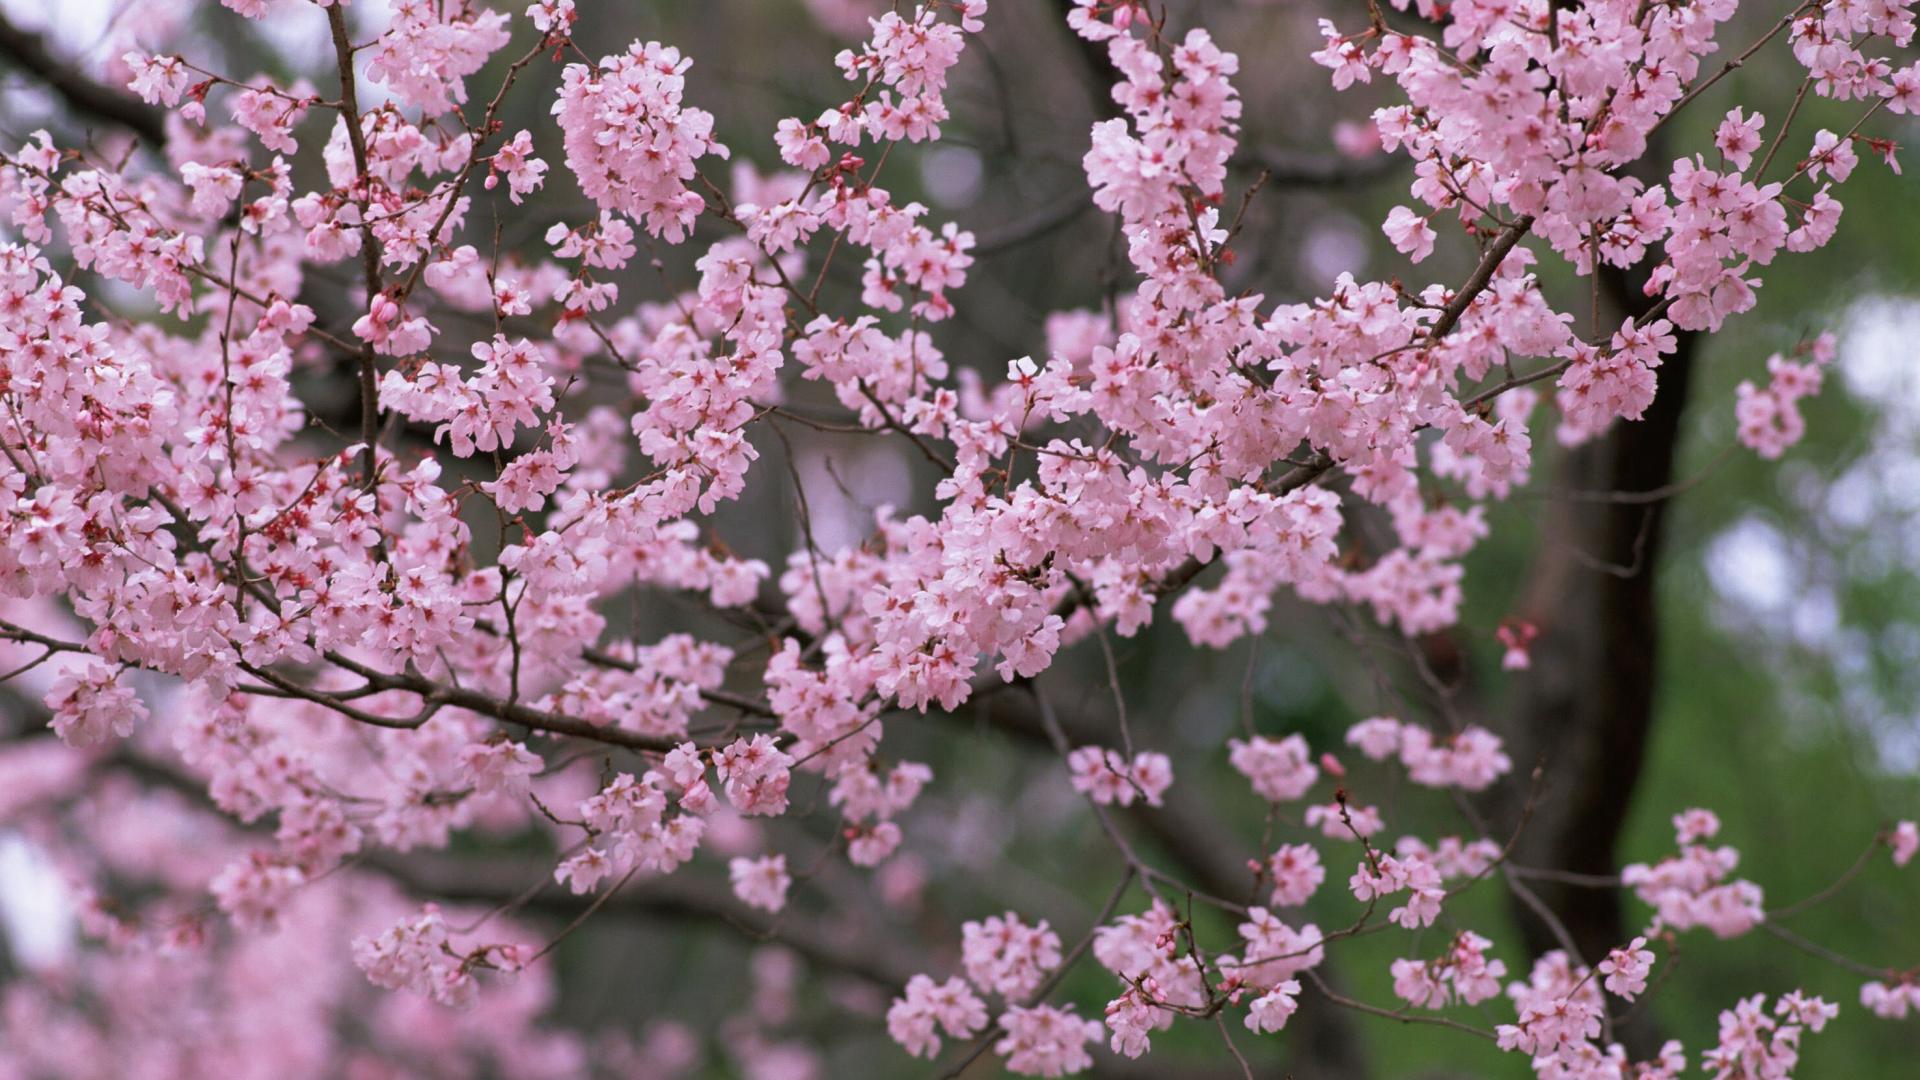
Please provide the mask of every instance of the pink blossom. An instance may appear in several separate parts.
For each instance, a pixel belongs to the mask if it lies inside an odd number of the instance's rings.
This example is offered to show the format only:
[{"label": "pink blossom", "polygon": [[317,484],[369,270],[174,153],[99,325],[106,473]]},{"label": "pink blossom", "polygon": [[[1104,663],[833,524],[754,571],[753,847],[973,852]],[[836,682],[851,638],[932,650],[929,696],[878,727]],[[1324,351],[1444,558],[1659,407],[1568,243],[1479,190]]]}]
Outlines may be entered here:
[{"label": "pink blossom", "polygon": [[1085,1044],[1100,1038],[1101,1024],[1082,1020],[1072,1010],[1043,1005],[1034,1007],[1011,1006],[997,1021],[1005,1035],[994,1043],[994,1052],[1004,1058],[1007,1070],[1018,1075],[1058,1077],[1084,1071],[1094,1064]]},{"label": "pink blossom", "polygon": [[496,794],[517,798],[527,792],[529,781],[545,764],[521,743],[501,741],[468,746],[460,752],[460,760],[475,791],[482,794]]},{"label": "pink blossom", "polygon": [[1366,719],[1349,728],[1346,738],[1347,743],[1360,749],[1365,756],[1374,761],[1381,761],[1393,756],[1398,752],[1401,741],[1401,724],[1393,718],[1381,716]]},{"label": "pink blossom", "polygon": [[44,700],[53,715],[49,724],[62,741],[73,747],[93,746],[106,740],[109,735],[122,738],[132,735],[136,725],[148,717],[147,709],[135,692],[119,683],[120,671],[90,659],[82,666],[64,673],[54,681]]},{"label": "pink blossom", "polygon": [[1324,881],[1326,875],[1317,850],[1307,844],[1287,844],[1278,848],[1268,859],[1267,868],[1273,879],[1272,903],[1279,906],[1293,907],[1303,905]]},{"label": "pink blossom", "polygon": [[136,52],[128,52],[122,59],[135,74],[127,86],[150,105],[160,105],[171,108],[177,105],[193,80],[191,72],[179,56],[149,56]]},{"label": "pink blossom", "polygon": [[785,812],[792,759],[776,747],[772,738],[764,734],[737,740],[720,753],[715,765],[728,799],[745,815],[776,815]]},{"label": "pink blossom", "polygon": [[1411,262],[1418,263],[1432,253],[1436,235],[1428,220],[1403,206],[1395,206],[1389,214],[1383,226],[1383,230],[1395,249],[1409,256]]},{"label": "pink blossom", "polygon": [[265,87],[250,87],[233,96],[231,108],[235,121],[257,135],[264,147],[285,154],[295,154],[299,146],[291,134],[303,118],[310,104],[309,92],[297,85],[289,94]]},{"label": "pink blossom", "polygon": [[576,19],[575,0],[537,0],[524,12],[542,34],[564,34]]},{"label": "pink blossom", "polygon": [[985,1004],[962,979],[955,977],[938,984],[925,974],[916,974],[908,982],[903,996],[895,999],[886,1016],[888,1034],[912,1056],[934,1058],[940,1053],[942,1030],[949,1037],[959,1039],[972,1038],[987,1026],[988,1016]]},{"label": "pink blossom", "polygon": [[1848,179],[1858,160],[1851,146],[1851,138],[1844,139],[1827,130],[1820,130],[1815,136],[1812,149],[1805,167],[1808,176],[1816,180],[1820,178],[1823,172],[1835,183],[1841,183]]},{"label": "pink blossom", "polygon": [[1606,990],[1628,1000],[1646,991],[1647,979],[1654,961],[1654,954],[1645,947],[1645,937],[1635,937],[1628,945],[1613,950],[1599,964],[1597,970],[1605,977],[1604,986]]},{"label": "pink blossom", "polygon": [[511,140],[496,150],[491,160],[486,186],[490,188],[496,183],[496,176],[504,175],[508,181],[511,201],[517,205],[522,201],[522,197],[539,189],[547,169],[546,163],[533,155],[533,147],[530,133],[523,129]]},{"label": "pink blossom", "polygon": [[408,989],[456,1008],[472,1008],[476,1001],[475,979],[451,948],[448,929],[436,906],[428,904],[415,919],[403,920],[376,936],[357,938],[353,943],[354,960],[374,984],[392,989]]},{"label": "pink blossom", "polygon": [[1309,750],[1303,736],[1291,735],[1279,740],[1256,735],[1249,740],[1229,739],[1231,762],[1234,768],[1249,780],[1257,794],[1271,802],[1283,802],[1301,798],[1319,777],[1319,770],[1311,763]]},{"label": "pink blossom", "polygon": [[981,921],[968,921],[962,925],[962,955],[967,977],[982,990],[997,993],[1010,1000],[1022,999],[1039,985],[1044,976],[1061,962],[1060,940],[1044,919],[1032,927],[1023,923],[1011,911],[1002,916],[993,916]]},{"label": "pink blossom", "polygon": [[1912,821],[1904,820],[1897,823],[1890,833],[1888,842],[1894,865],[1905,867],[1920,850],[1920,828]]},{"label": "pink blossom", "polygon": [[1734,1008],[1720,1013],[1719,1045],[1703,1054],[1702,1064],[1716,1080],[1726,1080],[1746,1076],[1789,1076],[1799,1060],[1802,1029],[1817,1032],[1837,1010],[1818,998],[1805,998],[1796,993],[1782,996],[1775,1008],[1779,1021],[1765,1013],[1766,997],[1758,994],[1737,1002]]},{"label": "pink blossom", "polygon": [[1797,363],[1777,354],[1768,360],[1770,379],[1767,388],[1758,389],[1750,382],[1742,382],[1737,388],[1736,413],[1739,439],[1766,459],[1775,459],[1804,436],[1806,425],[1798,404],[1801,400],[1820,391],[1823,380],[1824,357],[1832,354],[1831,336],[1825,336],[1795,351],[1813,358],[1807,363]]},{"label": "pink blossom", "polygon": [[783,855],[771,855],[752,859],[737,857],[729,861],[729,872],[734,893],[741,901],[753,907],[776,913],[784,908],[792,881]]},{"label": "pink blossom", "polygon": [[1167,755],[1149,752],[1137,753],[1130,762],[1116,751],[1095,747],[1081,747],[1072,752],[1068,759],[1073,786],[1098,804],[1128,806],[1138,797],[1151,806],[1161,806],[1161,797],[1172,780],[1171,767]]},{"label": "pink blossom", "polygon": [[674,243],[684,239],[704,204],[684,183],[695,174],[695,161],[710,154],[726,158],[727,149],[712,139],[713,117],[708,112],[683,105],[685,73],[691,64],[676,49],[653,42],[634,42],[624,54],[603,57],[596,68],[574,63],[565,68],[560,98],[553,108],[563,131],[567,165],[579,181],[583,192],[606,210],[617,211],[645,224],[648,233]]},{"label": "pink blossom", "polygon": [[1297,997],[1302,987],[1297,980],[1289,979],[1274,986],[1250,1004],[1248,1014],[1244,1022],[1247,1029],[1256,1033],[1269,1033],[1281,1030],[1298,1007]]},{"label": "pink blossom", "polygon": [[1761,130],[1765,122],[1765,117],[1757,113],[1750,117],[1746,117],[1742,109],[1734,108],[1727,113],[1725,118],[1716,130],[1714,141],[1721,154],[1737,169],[1745,171],[1751,163],[1753,154],[1762,144]]},{"label": "pink blossom", "polygon": [[1531,646],[1538,633],[1538,629],[1533,623],[1522,620],[1506,620],[1496,629],[1496,637],[1503,647],[1502,668],[1507,671],[1528,670],[1531,666]]},{"label": "pink blossom", "polygon": [[1911,1011],[1920,1010],[1920,986],[1908,978],[1890,983],[1875,980],[1863,983],[1860,993],[1861,1005],[1882,1019],[1901,1020],[1906,1018]]},{"label": "pink blossom", "polygon": [[281,864],[261,852],[255,852],[225,867],[211,882],[209,887],[220,909],[232,917],[236,926],[250,930],[275,927],[281,911],[305,880],[305,875],[297,868]]},{"label": "pink blossom", "polygon": [[1150,1034],[1158,1027],[1158,1015],[1154,1003],[1147,995],[1152,989],[1151,980],[1143,980],[1144,989],[1130,989],[1120,997],[1108,1003],[1105,1010],[1105,1023],[1110,1031],[1109,1045],[1112,1051],[1136,1060],[1151,1049]]},{"label": "pink blossom", "polygon": [[903,833],[898,825],[890,821],[882,821],[869,826],[849,829],[848,854],[850,861],[859,866],[868,867],[876,866],[888,858],[900,845]]},{"label": "pink blossom", "polygon": [[[1324,606],[1359,645],[1455,631],[1475,664],[1527,669],[1555,606],[1487,630],[1478,549],[1549,491],[1536,446],[1577,446],[1649,415],[1691,334],[1719,331],[1762,301],[1782,259],[1832,242],[1862,147],[1898,165],[1873,113],[1920,111],[1911,3],[1815,2],[1778,24],[1777,59],[1840,120],[1766,176],[1761,115],[1683,116],[1738,56],[1739,4],[1398,2],[1406,18],[1321,20],[1306,50],[1337,88],[1368,84],[1367,118],[1333,126],[1335,174],[1376,153],[1405,157],[1378,219],[1395,264],[1371,275],[1310,259],[1319,286],[1279,299],[1254,291],[1271,257],[1248,182],[1240,62],[1205,6],[1074,0],[1064,22],[1098,63],[1100,120],[1068,135],[1109,255],[1072,312],[1032,311],[1043,349],[981,331],[978,258],[1008,253],[900,186],[945,128],[983,130],[962,58],[988,13],[983,0],[834,7],[842,90],[754,134],[781,169],[720,168],[719,120],[690,99],[691,58],[656,41],[585,57],[576,2],[319,4],[328,86],[234,78],[187,38],[302,6],[229,0],[185,25],[175,4],[124,5],[93,66],[153,110],[94,109],[79,67],[27,98],[51,119],[0,157],[0,381],[8,431],[0,466],[0,633],[15,679],[46,703],[54,734],[0,750],[0,822],[71,882],[83,941],[0,1009],[0,1071],[94,1074],[152,1058],[152,1031],[206,1074],[376,1075],[407,1070],[532,1077],[697,1070],[805,1077],[840,1059],[800,1041],[801,968],[778,949],[755,949],[710,1063],[670,1024],[635,1042],[539,1023],[555,992],[542,938],[496,899],[459,912],[403,904],[393,881],[430,894],[442,863],[551,851],[553,880],[581,898],[634,879],[677,902],[676,874],[729,872],[735,909],[777,912],[797,943],[862,944],[855,890],[869,885],[889,927],[937,934],[962,877],[990,900],[1003,813],[966,784],[1020,776],[1022,815],[1071,789],[1169,830],[1088,934],[1105,1026],[1037,996],[1068,959],[1052,927],[1006,914],[960,928],[961,977],[912,977],[885,1022],[909,1055],[983,1037],[991,994],[1004,1012],[990,1044],[1016,1073],[1057,1076],[1091,1067],[1090,1041],[1140,1057],[1166,1032],[1244,1006],[1249,1031],[1282,1030],[1309,974],[1350,938],[1252,906],[1231,932],[1183,908],[1182,854],[1221,849],[1275,908],[1322,904],[1406,939],[1379,971],[1407,1009],[1482,1008],[1506,991],[1495,1039],[1547,1078],[1673,1080],[1686,1064],[1677,1042],[1638,1063],[1606,1039],[1608,999],[1651,992],[1654,938],[1746,934],[1766,920],[1765,894],[1706,810],[1677,816],[1675,850],[1621,871],[1648,929],[1588,969],[1551,951],[1519,982],[1449,907],[1458,891],[1503,868],[1511,821],[1452,835],[1421,814],[1454,798],[1524,783],[1499,736],[1425,700],[1351,727],[1352,762],[1310,751],[1302,734],[1215,738],[1268,811],[1262,836],[1196,829],[1166,752],[1110,749],[1075,726],[1067,780],[953,752],[925,712],[1048,732],[1096,638],[1221,650],[1255,644]],[[1836,343],[1824,334],[1772,358],[1737,388],[1727,434],[1768,460],[1803,442]],[[1713,1076],[1782,1077],[1837,1009],[1799,992],[1738,1000],[1703,1061]],[[821,839],[819,911],[788,909],[793,874],[768,840]],[[1868,1012],[1909,1016],[1920,996],[1897,967],[1860,988]],[[1645,302],[1596,326],[1582,284],[1624,274]],[[1356,843],[1345,895],[1323,895],[1322,843]],[[1038,190],[1020,154],[990,179],[1015,203]],[[1422,277],[1443,230],[1465,237],[1458,262]],[[1880,838],[1906,866],[1920,837],[1905,821]],[[529,88],[557,86],[545,120],[526,121]],[[375,985],[412,995],[360,1000],[348,959]],[[1154,730],[1205,741],[1204,721]]]},{"label": "pink blossom", "polygon": [[1370,806],[1357,806],[1337,801],[1332,803],[1308,806],[1303,814],[1304,824],[1310,828],[1317,828],[1327,839],[1352,840],[1368,838],[1380,831],[1384,823],[1379,810]]}]

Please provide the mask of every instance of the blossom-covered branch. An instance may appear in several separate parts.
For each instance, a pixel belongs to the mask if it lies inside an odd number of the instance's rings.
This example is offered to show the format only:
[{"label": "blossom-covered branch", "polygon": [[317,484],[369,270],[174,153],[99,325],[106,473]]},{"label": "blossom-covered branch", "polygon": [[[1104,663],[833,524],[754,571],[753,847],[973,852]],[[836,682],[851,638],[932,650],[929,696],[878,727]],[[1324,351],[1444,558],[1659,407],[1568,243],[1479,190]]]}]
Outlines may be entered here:
[{"label": "blossom-covered branch", "polygon": [[[1627,939],[1583,946],[1535,886],[1560,871],[1515,858],[1544,789],[1491,726],[1441,707],[1354,718],[1341,748],[1243,723],[1209,751],[1246,781],[1223,796],[1268,822],[1256,848],[1184,791],[1170,722],[1129,714],[1115,643],[1169,619],[1196,649],[1221,649],[1266,634],[1284,597],[1413,640],[1461,623],[1466,557],[1488,536],[1490,507],[1533,485],[1535,432],[1571,448],[1646,417],[1683,334],[1714,331],[1755,306],[1764,268],[1832,239],[1861,146],[1895,161],[1870,124],[1920,107],[1912,4],[1806,0],[1716,67],[1735,1],[1400,0],[1348,30],[1323,21],[1313,58],[1336,88],[1392,82],[1368,136],[1412,177],[1380,229],[1409,265],[1383,281],[1342,273],[1325,296],[1287,303],[1228,284],[1262,181],[1241,186],[1240,58],[1174,8],[1145,0],[1073,0],[1065,19],[1109,100],[1074,152],[1124,248],[1124,291],[1050,322],[1046,353],[963,366],[959,319],[975,257],[1050,233],[1082,212],[1064,202],[987,241],[890,190],[904,159],[950,124],[949,82],[988,15],[986,0],[926,0],[872,16],[865,41],[832,57],[847,92],[764,133],[775,172],[719,171],[734,153],[689,89],[690,58],[659,40],[590,55],[573,0],[540,0],[523,11],[403,0],[383,25],[359,27],[347,0],[281,6],[325,29],[335,100],[305,82],[214,73],[200,57],[136,51],[121,57],[130,90],[169,119],[123,162],[39,133],[0,157],[0,590],[0,669],[36,687],[53,734],[0,751],[30,796],[0,807],[60,848],[103,950],[91,1015],[51,995],[0,1016],[0,1064],[45,1062],[73,1024],[119,1038],[112,986],[142,977],[236,980],[283,922],[310,920],[298,948],[332,949],[411,1008],[465,1007],[492,1018],[461,1059],[511,1075],[568,1075],[591,1051],[536,1025],[542,973],[576,929],[613,910],[664,908],[735,922],[897,991],[876,1030],[957,1072],[989,1051],[1015,1074],[1056,1076],[1090,1069],[1096,1044],[1135,1059],[1174,1025],[1207,1025],[1250,1073],[1230,1026],[1264,1037],[1311,1008],[1431,1025],[1524,1057],[1543,1078],[1674,1078],[1686,1065],[1683,1041],[1632,1052],[1617,1032],[1693,933],[1772,936],[1862,976],[1861,1004],[1891,1018],[1920,1006],[1914,961],[1852,960],[1786,928],[1738,866],[1710,811],[1681,810],[1670,856],[1579,881],[1634,897],[1646,914]],[[961,780],[901,754],[965,739],[970,703],[1054,751],[1049,769],[1092,815],[1118,881],[1075,944],[1020,910],[933,921],[922,972],[844,932],[848,895],[913,889],[923,796]],[[929,481],[910,506],[877,508],[850,542],[820,543],[786,424],[896,452]],[[112,839],[146,804],[116,786],[86,811],[87,761],[121,739],[175,763],[230,821],[183,811],[160,840],[195,850],[182,867],[151,865]],[[1685,157],[1665,158],[1673,118],[1769,49],[1792,54],[1810,95],[1855,105],[1843,134],[1729,110]],[[1836,1009],[1815,996],[1741,988],[1700,1060],[1716,1077],[1785,1076]],[[1821,335],[1782,352],[1739,389],[1733,438],[1769,460],[1798,442],[1835,344]],[[417,853],[491,835],[542,853],[541,880],[517,892],[473,885]],[[1495,878],[1553,938],[1513,968],[1454,901]],[[777,554],[728,514],[756,481],[791,492],[805,541]],[[1050,685],[1077,652],[1100,661],[1113,729],[1056,714]],[[1388,1004],[1337,986],[1333,958],[1372,936],[1399,941]],[[427,1050],[425,1026],[392,1022],[365,1036],[367,1052],[398,1067]],[[1055,997],[1082,956],[1112,991],[1100,1020]],[[1920,845],[1911,822],[1849,824],[1904,866]],[[503,243],[500,200],[553,218],[536,243]],[[1400,784],[1443,793],[1442,814],[1409,822],[1391,808]],[[1331,930],[1287,913],[1346,875]],[[548,122],[516,130],[505,118],[543,74]],[[1645,283],[1635,311],[1603,313],[1600,277]],[[1442,246],[1460,255],[1460,279],[1405,283]],[[313,414],[351,389],[358,431],[337,435]],[[346,290],[347,317],[324,317],[302,298],[318,280]],[[1504,786],[1518,794],[1517,824],[1490,821],[1474,799]],[[1502,625],[1506,668],[1529,665],[1532,630]],[[51,65],[28,63],[81,109],[105,108]],[[1318,182],[1391,175],[1373,163],[1300,174]],[[269,0],[224,0],[219,19],[263,18]],[[672,606],[680,629],[654,634],[634,615]],[[785,474],[759,463],[769,438],[787,455]]]}]

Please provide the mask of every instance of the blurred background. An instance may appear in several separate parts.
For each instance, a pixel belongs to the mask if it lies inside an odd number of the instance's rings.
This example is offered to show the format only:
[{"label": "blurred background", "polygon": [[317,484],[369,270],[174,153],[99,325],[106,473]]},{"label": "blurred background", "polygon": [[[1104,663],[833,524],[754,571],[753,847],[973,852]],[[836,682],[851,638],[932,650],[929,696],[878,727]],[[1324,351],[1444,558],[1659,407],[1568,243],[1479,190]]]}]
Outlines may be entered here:
[{"label": "blurred background", "polygon": [[[1200,831],[1164,830],[1147,850],[1194,874],[1230,873],[1259,851],[1265,823],[1221,749],[1242,719],[1335,750],[1348,724],[1381,711],[1420,720],[1455,708],[1506,736],[1522,777],[1543,754],[1565,769],[1526,845],[1538,864],[1602,871],[1671,852],[1673,813],[1711,807],[1774,909],[1816,894],[1844,873],[1878,828],[1920,810],[1920,176],[1900,177],[1864,152],[1833,244],[1770,267],[1759,308],[1676,358],[1646,430],[1570,455],[1536,436],[1535,484],[1491,512],[1492,536],[1469,561],[1460,631],[1409,645],[1350,613],[1279,600],[1266,635],[1222,653],[1193,649],[1167,619],[1116,647],[1135,737],[1169,754]],[[648,1049],[635,1068],[691,1076],[928,1076],[887,1042],[879,1017],[891,992],[829,960],[847,942],[911,941],[918,955],[878,957],[880,968],[951,970],[960,921],[1014,909],[1076,941],[1110,889],[1119,866],[1052,755],[993,716],[991,700],[955,718],[891,720],[892,755],[932,763],[938,779],[907,821],[904,851],[877,873],[877,907],[851,872],[809,881],[799,915],[819,921],[821,949],[792,948],[663,905],[615,905],[560,948],[556,1024],[624,1035]],[[1101,68],[1067,31],[1052,0],[997,0],[958,69],[942,142],[896,149],[885,176],[893,191],[974,232],[977,261],[934,340],[954,365],[998,377],[1008,361],[1097,329],[1131,282],[1113,220],[1092,208],[1080,164],[1090,123],[1108,114]],[[1240,57],[1245,135],[1231,200],[1266,169],[1228,284],[1283,304],[1325,294],[1339,274],[1458,283],[1475,257],[1456,233],[1417,269],[1400,262],[1376,227],[1410,179],[1399,162],[1365,150],[1362,128],[1388,88],[1331,93],[1325,71],[1307,62],[1319,17],[1358,26],[1364,6],[1331,0],[1174,0],[1173,26],[1203,25]],[[49,87],[49,72],[114,83],[127,48],[180,52],[209,70],[331,87],[324,20],[306,4],[282,3],[266,21],[242,21],[212,2],[0,0],[0,135],[12,147],[43,126],[66,145],[125,137],[108,118],[78,112]],[[847,93],[831,57],[862,39],[879,0],[582,1],[576,41],[596,57],[639,37],[677,45],[694,59],[687,99],[715,114],[741,186],[778,166],[770,133],[783,116],[812,117]],[[1736,994],[1804,989],[1842,1004],[1841,1018],[1805,1045],[1804,1076],[1903,1077],[1920,1061],[1920,1021],[1877,1021],[1857,1005],[1861,977],[1761,932],[1723,943],[1696,932],[1644,1014],[1645,1034],[1684,1039],[1696,1062]],[[928,467],[904,441],[840,437],[791,425],[757,439],[763,457],[745,499],[722,510],[715,532],[778,569],[803,543],[791,477],[804,486],[817,542],[828,551],[861,540],[877,507],[932,511]],[[1458,1034],[1339,1012],[1311,1001],[1286,1033],[1236,1039],[1263,1076],[1526,1076],[1526,1063]],[[1920,963],[1920,866],[1897,872],[1882,855],[1841,895],[1790,920],[1792,932],[1848,957],[1898,966]],[[0,817],[0,980],[31,980],[79,946],[59,876]],[[1838,364],[1808,411],[1809,435],[1779,462],[1764,462],[1734,442],[1735,385],[1765,379],[1765,360],[1824,330],[1838,335]],[[536,64],[509,99],[506,130],[528,127],[554,170],[541,196],[507,209],[504,244],[534,247],[550,223],[587,217],[546,117],[560,65]],[[1727,107],[1785,116],[1799,82],[1779,41],[1668,128],[1668,157],[1703,147]],[[1100,1055],[1113,1075],[1237,1075],[1211,1025],[1178,1024],[1140,1066]],[[1495,940],[1512,974],[1525,974],[1536,935],[1495,886],[1469,893],[1452,917]],[[1397,933],[1342,942],[1329,964],[1345,993],[1392,1006],[1389,962],[1406,944]],[[1080,648],[1047,681],[1062,709],[1094,720],[1111,707],[1098,651]],[[698,240],[628,274],[622,302],[659,302],[690,283]],[[639,637],[716,627],[691,606],[651,597],[628,613]],[[1534,672],[1504,675],[1492,628],[1511,617],[1542,626]],[[1820,126],[1845,131],[1859,110],[1810,98],[1785,152],[1791,158]],[[1059,996],[1098,1018],[1113,981],[1090,963],[1080,965]],[[1561,897],[1595,928],[1642,925],[1650,913],[1630,898],[1612,914],[1574,889]],[[1723,56],[1756,39],[1786,7],[1756,3],[1722,30]],[[1328,929],[1352,920],[1337,859],[1311,916]],[[845,260],[829,278],[823,308],[848,311],[858,302],[858,264]],[[1378,793],[1394,824],[1436,820],[1421,792]],[[1549,292],[1582,313],[1588,283],[1548,266]],[[1867,132],[1920,144],[1914,118],[1879,115]],[[387,20],[380,0],[354,0],[361,39]],[[1665,487],[1671,499],[1621,503],[1599,493]],[[515,45],[468,83],[486,98]],[[540,856],[538,844],[509,841],[474,857]],[[348,289],[339,267],[315,270],[320,291]],[[7,702],[24,731],[36,697]],[[831,410],[809,383],[795,399]]]}]

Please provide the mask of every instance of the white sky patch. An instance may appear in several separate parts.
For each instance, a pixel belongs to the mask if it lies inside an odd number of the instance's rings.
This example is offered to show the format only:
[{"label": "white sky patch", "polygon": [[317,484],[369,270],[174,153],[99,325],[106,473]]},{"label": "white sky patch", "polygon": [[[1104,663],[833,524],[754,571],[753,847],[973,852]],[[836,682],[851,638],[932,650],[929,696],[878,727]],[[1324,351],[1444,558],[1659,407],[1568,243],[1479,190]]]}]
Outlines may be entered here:
[{"label": "white sky patch", "polygon": [[72,57],[105,38],[118,10],[127,0],[63,0],[57,4],[49,0],[0,0],[0,11],[20,27],[43,35],[62,50],[61,56]]},{"label": "white sky patch", "polygon": [[1920,298],[1879,296],[1862,299],[1848,310],[1840,335],[1838,359],[1840,370],[1849,390],[1857,396],[1875,403],[1882,411],[1882,426],[1892,426],[1907,437],[1920,433],[1920,349]]},{"label": "white sky patch", "polygon": [[[194,36],[185,24],[200,4],[214,9],[204,17],[245,23],[294,71],[330,86],[334,63],[326,12],[306,0],[271,0],[265,18],[249,20],[211,0],[197,0],[192,4],[163,4],[155,0],[0,0],[0,11],[18,26],[42,35],[59,57],[73,61],[97,77],[127,49],[184,52],[190,61],[206,64],[207,55],[195,55]],[[391,23],[391,0],[354,0],[346,12],[356,43],[364,44]],[[388,99],[384,89],[365,78],[366,54],[360,56],[362,108],[372,108]],[[220,73],[243,81],[259,74],[251,70],[233,70]]]},{"label": "white sky patch", "polygon": [[0,929],[4,930],[10,953],[17,962],[29,970],[44,970],[62,965],[72,951],[75,927],[73,900],[59,871],[38,848],[16,833],[0,833]]},{"label": "white sky patch", "polygon": [[1772,525],[1754,516],[1747,516],[1711,540],[1706,555],[1706,568],[1714,588],[1723,598],[1756,615],[1778,615],[1796,600],[1799,588],[1785,539]]}]

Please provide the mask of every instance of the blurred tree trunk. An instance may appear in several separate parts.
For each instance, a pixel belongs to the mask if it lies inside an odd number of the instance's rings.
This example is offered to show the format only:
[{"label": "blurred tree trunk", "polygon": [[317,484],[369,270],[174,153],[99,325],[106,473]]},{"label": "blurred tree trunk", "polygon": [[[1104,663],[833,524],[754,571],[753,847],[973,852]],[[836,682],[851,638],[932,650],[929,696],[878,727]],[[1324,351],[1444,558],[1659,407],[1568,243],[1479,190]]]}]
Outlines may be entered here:
[{"label": "blurred tree trunk", "polygon": [[[1551,504],[1542,522],[1537,557],[1521,591],[1517,613],[1538,627],[1530,670],[1516,680],[1517,695],[1506,734],[1509,752],[1523,775],[1537,762],[1544,766],[1531,819],[1520,834],[1512,857],[1521,866],[1590,875],[1616,874],[1618,846],[1651,737],[1658,685],[1658,580],[1669,499],[1639,497],[1673,485],[1697,336],[1679,331],[1677,351],[1660,367],[1658,394],[1641,421],[1617,423],[1605,437],[1566,453],[1551,490],[1564,493],[1613,493],[1615,497],[1561,498]],[[1629,938],[1621,891],[1537,878],[1530,883],[1589,965]],[[1601,274],[1615,322],[1645,312],[1640,283],[1617,271]],[[1515,915],[1533,955],[1562,947],[1560,931],[1516,898]],[[1643,1021],[1618,1034],[1636,1056],[1654,1050],[1652,1028]],[[1510,827],[1519,821],[1524,791],[1514,791],[1503,815]]]}]

